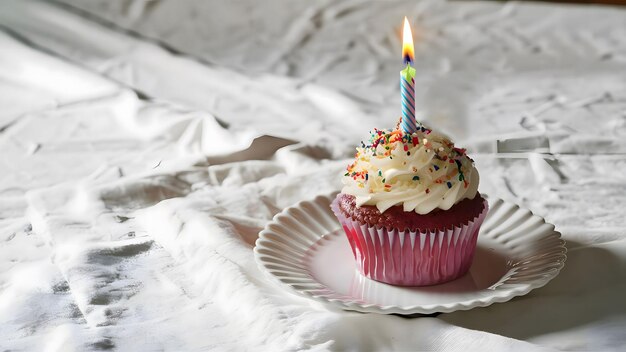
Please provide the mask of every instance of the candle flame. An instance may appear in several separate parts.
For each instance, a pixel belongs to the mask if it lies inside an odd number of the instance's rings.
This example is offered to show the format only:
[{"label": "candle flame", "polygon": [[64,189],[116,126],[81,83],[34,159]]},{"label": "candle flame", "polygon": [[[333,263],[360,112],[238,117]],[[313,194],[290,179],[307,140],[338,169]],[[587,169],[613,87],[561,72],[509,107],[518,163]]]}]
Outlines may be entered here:
[{"label": "candle flame", "polygon": [[402,56],[405,64],[411,64],[414,59],[414,49],[413,38],[409,22],[406,16],[404,17],[403,34]]}]

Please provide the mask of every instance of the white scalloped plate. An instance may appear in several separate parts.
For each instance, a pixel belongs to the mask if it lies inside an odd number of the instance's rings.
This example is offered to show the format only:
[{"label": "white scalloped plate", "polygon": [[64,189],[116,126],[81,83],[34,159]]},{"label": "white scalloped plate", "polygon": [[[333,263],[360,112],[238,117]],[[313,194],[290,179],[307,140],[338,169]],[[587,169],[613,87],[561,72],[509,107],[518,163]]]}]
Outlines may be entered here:
[{"label": "white scalloped plate", "polygon": [[329,206],[335,194],[301,202],[277,215],[260,234],[254,250],[256,260],[261,270],[300,295],[331,304],[347,310],[387,314],[429,314],[441,312],[449,312],[487,306],[496,302],[504,302],[543,286],[556,276],[564,265],[566,258],[565,244],[558,232],[542,218],[518,206],[499,199],[489,199],[490,209],[480,231],[475,258],[468,274],[449,283],[426,287],[399,287],[373,281],[360,275],[356,269],[353,256],[345,235]]}]

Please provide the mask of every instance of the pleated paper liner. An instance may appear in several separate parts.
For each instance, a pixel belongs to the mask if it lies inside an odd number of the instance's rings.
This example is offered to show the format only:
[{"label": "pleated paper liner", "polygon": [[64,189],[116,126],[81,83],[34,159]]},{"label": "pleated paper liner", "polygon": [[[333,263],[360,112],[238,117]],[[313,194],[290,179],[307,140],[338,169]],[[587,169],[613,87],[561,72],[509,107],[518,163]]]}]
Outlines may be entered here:
[{"label": "pleated paper liner", "polygon": [[348,238],[358,269],[362,275],[374,280],[398,286],[424,286],[440,284],[459,278],[467,272],[471,266],[476,246],[479,229],[488,211],[488,204],[485,199],[483,211],[476,217],[461,226],[457,226],[444,230],[435,230],[422,232],[416,231],[392,229],[367,225],[354,220],[341,213],[337,197],[331,204],[331,208],[340,222]]}]

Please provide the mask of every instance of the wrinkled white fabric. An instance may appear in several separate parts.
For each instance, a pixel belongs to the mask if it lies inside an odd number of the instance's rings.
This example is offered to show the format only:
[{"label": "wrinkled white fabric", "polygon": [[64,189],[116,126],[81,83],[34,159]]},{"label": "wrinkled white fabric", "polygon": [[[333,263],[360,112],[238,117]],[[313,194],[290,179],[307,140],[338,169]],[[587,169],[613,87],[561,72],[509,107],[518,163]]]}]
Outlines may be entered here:
[{"label": "wrinkled white fabric", "polygon": [[[626,342],[626,217],[626,137],[626,10],[620,8],[518,3],[420,1],[375,2],[359,1],[286,2],[160,1],[84,1],[44,2],[1,0],[0,13],[0,349],[64,351],[105,350],[436,350],[621,350]],[[404,14],[415,24],[417,100],[431,126],[443,131],[468,150],[481,174],[481,192],[517,202],[554,223],[567,242],[568,260],[560,275],[546,286],[504,304],[429,317],[384,316],[341,311],[296,296],[267,280],[257,267],[251,251],[258,232],[280,210],[299,201],[341,188],[341,176],[356,146],[372,127],[393,125],[399,115],[399,27]]]}]

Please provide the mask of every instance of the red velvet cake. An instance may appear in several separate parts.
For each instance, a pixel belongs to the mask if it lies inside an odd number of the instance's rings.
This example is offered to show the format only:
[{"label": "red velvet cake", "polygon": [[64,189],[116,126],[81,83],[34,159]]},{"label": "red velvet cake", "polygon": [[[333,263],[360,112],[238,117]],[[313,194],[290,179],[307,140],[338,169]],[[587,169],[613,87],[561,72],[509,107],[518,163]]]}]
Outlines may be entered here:
[{"label": "red velvet cake", "polygon": [[373,227],[384,227],[390,229],[421,231],[425,231],[442,230],[456,226],[460,226],[473,220],[478,217],[485,207],[484,200],[479,194],[472,199],[465,199],[456,204],[448,210],[435,210],[428,214],[423,215],[413,212],[405,212],[401,206],[394,206],[381,213],[376,207],[364,205],[360,207],[356,206],[354,196],[347,194],[340,194],[338,197],[338,209],[345,216],[354,221],[366,224]]}]

